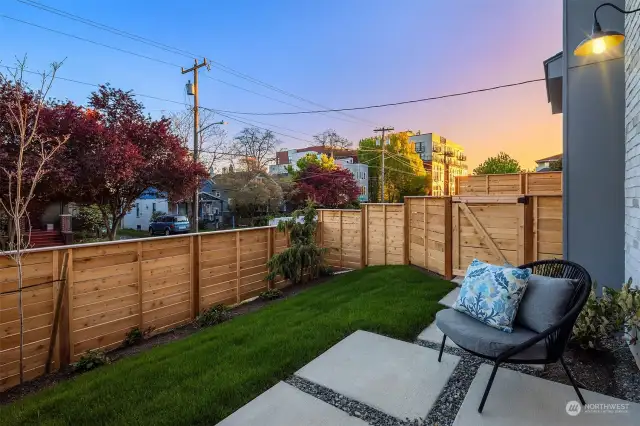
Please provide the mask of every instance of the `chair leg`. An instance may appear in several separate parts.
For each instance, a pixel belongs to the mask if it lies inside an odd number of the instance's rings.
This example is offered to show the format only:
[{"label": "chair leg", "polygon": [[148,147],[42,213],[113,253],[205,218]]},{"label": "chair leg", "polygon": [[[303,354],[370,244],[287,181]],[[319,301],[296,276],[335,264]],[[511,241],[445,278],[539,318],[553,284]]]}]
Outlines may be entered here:
[{"label": "chair leg", "polygon": [[582,404],[582,405],[586,405],[586,403],[577,385],[568,368],[564,361],[563,357],[560,357],[560,362],[563,367],[573,386]]},{"label": "chair leg", "polygon": [[478,410],[479,413],[482,413],[485,403],[492,385],[499,366],[499,362],[495,361],[494,366],[489,380],[479,407]]},{"label": "chair leg", "polygon": [[438,361],[439,362],[441,362],[441,359],[445,345],[446,339],[446,335],[443,335],[443,338],[439,354]]}]

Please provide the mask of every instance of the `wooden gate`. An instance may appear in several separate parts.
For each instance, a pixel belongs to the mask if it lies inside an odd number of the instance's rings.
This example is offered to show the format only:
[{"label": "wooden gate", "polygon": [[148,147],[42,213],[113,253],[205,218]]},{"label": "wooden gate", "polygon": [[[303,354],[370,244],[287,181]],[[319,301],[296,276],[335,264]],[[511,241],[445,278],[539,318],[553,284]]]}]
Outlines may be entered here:
[{"label": "wooden gate", "polygon": [[526,225],[531,211],[528,201],[528,197],[501,196],[499,197],[452,197],[452,250],[453,274],[458,275],[464,275],[466,269],[473,259],[476,259],[495,264],[509,263],[515,265],[523,264],[532,256],[528,249],[531,239],[531,231]]}]

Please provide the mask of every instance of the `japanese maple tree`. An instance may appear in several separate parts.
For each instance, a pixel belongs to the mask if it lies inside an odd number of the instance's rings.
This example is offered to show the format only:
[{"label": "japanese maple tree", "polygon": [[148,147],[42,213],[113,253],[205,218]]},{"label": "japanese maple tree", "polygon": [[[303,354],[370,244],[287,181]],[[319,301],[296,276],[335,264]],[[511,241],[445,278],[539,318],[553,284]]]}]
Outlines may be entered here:
[{"label": "japanese maple tree", "polygon": [[98,205],[109,237],[114,240],[121,220],[145,190],[152,188],[176,201],[188,198],[208,173],[202,165],[193,161],[180,139],[170,131],[169,119],[154,120],[143,114],[143,105],[135,100],[132,94],[106,85],[91,94],[89,101],[89,108],[82,116],[75,117],[77,124],[69,142],[65,154],[70,163],[68,168],[75,178],[71,198],[80,203]]},{"label": "japanese maple tree", "polygon": [[321,207],[332,208],[342,208],[357,202],[360,189],[351,172],[343,168],[336,166],[328,168],[316,163],[311,162],[307,164],[305,168],[298,171],[295,178],[295,191],[293,198],[297,203],[302,204],[309,199]]}]

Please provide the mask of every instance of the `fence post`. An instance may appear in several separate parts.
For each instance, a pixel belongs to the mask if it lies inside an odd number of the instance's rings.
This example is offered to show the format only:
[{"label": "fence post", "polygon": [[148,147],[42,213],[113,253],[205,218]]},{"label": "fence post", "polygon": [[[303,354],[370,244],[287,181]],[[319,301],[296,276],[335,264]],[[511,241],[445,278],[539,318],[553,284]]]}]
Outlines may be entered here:
[{"label": "fence post", "polygon": [[[267,229],[267,241],[268,245],[267,252],[267,261],[268,261],[273,257],[274,253],[274,248],[275,242],[274,237],[275,229],[272,227]],[[267,290],[270,290],[273,286],[273,280],[268,280],[267,283]]]},{"label": "fence post", "polygon": [[137,244],[137,278],[138,294],[139,316],[139,328],[142,332],[143,326],[143,299],[142,276],[142,243],[140,240]]},{"label": "fence post", "polygon": [[527,254],[526,241],[527,241],[526,234],[526,217],[527,197],[523,197],[525,202],[517,204],[518,208],[518,236],[517,257],[517,261],[519,265],[525,264],[526,252]]},{"label": "fence post", "polygon": [[240,241],[240,232],[236,230],[236,275],[237,279],[236,286],[236,302],[240,304],[240,276],[241,272],[240,267],[241,256]]},{"label": "fence post", "polygon": [[531,261],[538,261],[538,243],[539,239],[538,224],[538,204],[539,196],[533,196],[532,199],[533,203],[532,204],[532,246]]},{"label": "fence post", "polygon": [[423,201],[423,205],[424,211],[423,218],[424,222],[423,227],[423,232],[424,266],[425,269],[428,269],[428,226],[427,203],[427,197],[424,197]]},{"label": "fence post", "polygon": [[73,249],[67,249],[68,256],[67,261],[67,284],[64,289],[67,297],[64,298],[63,306],[61,311],[60,342],[60,361],[61,365],[68,365],[73,359],[74,352],[73,345],[72,323],[71,319],[73,310],[73,286],[74,276],[73,253]]},{"label": "fence post", "polygon": [[[459,208],[459,203],[453,203],[452,204],[450,200],[452,222],[451,231],[453,241],[451,242],[452,248],[452,275],[454,274],[454,270],[459,272],[460,266],[460,231]],[[445,243],[446,241],[446,235],[445,237]],[[446,255],[445,258],[446,261]]]},{"label": "fence post", "polygon": [[201,236],[199,233],[195,236],[190,236],[190,246],[191,272],[191,295],[192,299],[191,308],[191,316],[194,320],[198,315],[200,311],[200,299],[199,295],[200,285],[200,266],[201,244]]},{"label": "fence post", "polygon": [[360,263],[362,268],[366,267],[367,259],[367,223],[366,208],[366,204],[361,205],[360,221],[361,219],[361,246],[360,244],[361,252],[361,258]]},{"label": "fence post", "polygon": [[485,176],[486,194],[490,194],[490,187],[489,176],[488,174],[486,175]]},{"label": "fence post", "polygon": [[[58,316],[61,316],[65,306],[64,299],[64,288],[60,286],[61,282],[53,283],[53,298],[54,306],[59,297],[62,297],[62,302]],[[54,250],[52,254],[52,274],[54,281],[60,274],[60,265],[59,254],[58,250]],[[60,366],[60,339],[61,327],[58,326],[56,339],[56,343],[54,347],[54,363],[57,370]],[[54,320],[55,318],[55,310],[54,312]],[[60,318],[57,320],[60,321]],[[58,293],[62,292],[62,294]]]},{"label": "fence post", "polygon": [[[449,280],[453,279],[453,267],[452,236],[453,227],[452,224],[453,219],[452,216],[452,201],[451,197],[446,197],[444,200],[444,211],[445,227],[444,234],[445,238],[444,249],[444,266],[445,270],[444,272],[445,278]],[[425,216],[426,214],[426,208],[425,210]],[[425,222],[425,228],[426,226],[426,220]]]},{"label": "fence post", "polygon": [[386,225],[387,218],[386,217],[386,204],[383,204],[383,241],[384,261],[383,265],[387,265],[387,247],[386,236],[387,232]]},{"label": "fence post", "polygon": [[344,267],[343,266],[343,215],[343,211],[339,209],[339,240],[340,260],[340,268]]},{"label": "fence post", "polygon": [[404,224],[403,231],[404,235],[403,242],[404,250],[403,263],[408,266],[409,262],[409,240],[410,242],[409,228],[410,208],[411,198],[404,199],[403,210],[403,214]]}]

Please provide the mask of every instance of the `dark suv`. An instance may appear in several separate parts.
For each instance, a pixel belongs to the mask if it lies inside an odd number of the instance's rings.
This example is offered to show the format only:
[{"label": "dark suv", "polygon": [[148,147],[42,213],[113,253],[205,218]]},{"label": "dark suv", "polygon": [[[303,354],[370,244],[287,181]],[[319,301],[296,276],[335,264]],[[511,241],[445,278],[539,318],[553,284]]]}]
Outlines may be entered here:
[{"label": "dark suv", "polygon": [[188,218],[183,215],[168,215],[159,217],[156,221],[150,223],[149,228],[149,234],[153,235],[157,233],[167,235],[179,233],[186,233],[190,231],[190,224]]}]

